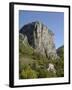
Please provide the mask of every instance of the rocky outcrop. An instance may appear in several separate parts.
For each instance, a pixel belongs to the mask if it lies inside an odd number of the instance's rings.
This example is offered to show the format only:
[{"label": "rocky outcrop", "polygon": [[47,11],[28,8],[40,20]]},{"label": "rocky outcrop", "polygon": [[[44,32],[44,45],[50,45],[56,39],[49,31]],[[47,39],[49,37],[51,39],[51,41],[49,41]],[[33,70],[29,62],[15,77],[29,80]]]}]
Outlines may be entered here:
[{"label": "rocky outcrop", "polygon": [[34,22],[33,22],[25,25],[21,28],[19,32],[22,36],[23,37],[24,35],[24,39],[26,39],[31,47],[34,48],[34,51],[39,53],[47,57],[50,57],[54,59],[55,58],[57,58],[56,47],[55,49],[54,38],[54,33],[50,30],[46,27],[48,26],[46,26],[42,23],[38,21]]},{"label": "rocky outcrop", "polygon": [[51,63],[49,63],[49,66],[47,70],[49,71],[53,71],[51,72],[56,73],[56,70],[53,64]]}]

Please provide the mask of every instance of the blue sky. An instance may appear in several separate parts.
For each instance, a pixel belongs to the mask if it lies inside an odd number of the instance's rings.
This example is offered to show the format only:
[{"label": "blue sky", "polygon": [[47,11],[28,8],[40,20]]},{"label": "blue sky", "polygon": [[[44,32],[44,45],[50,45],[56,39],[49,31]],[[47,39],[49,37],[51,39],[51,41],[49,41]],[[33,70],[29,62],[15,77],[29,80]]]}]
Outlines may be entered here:
[{"label": "blue sky", "polygon": [[64,44],[64,13],[62,12],[51,12],[37,11],[28,11],[20,10],[19,13],[19,29],[24,25],[31,22],[36,21],[40,21],[44,23],[42,24],[45,24],[48,28],[54,32],[55,36],[54,35],[54,40],[56,48],[57,48]]}]

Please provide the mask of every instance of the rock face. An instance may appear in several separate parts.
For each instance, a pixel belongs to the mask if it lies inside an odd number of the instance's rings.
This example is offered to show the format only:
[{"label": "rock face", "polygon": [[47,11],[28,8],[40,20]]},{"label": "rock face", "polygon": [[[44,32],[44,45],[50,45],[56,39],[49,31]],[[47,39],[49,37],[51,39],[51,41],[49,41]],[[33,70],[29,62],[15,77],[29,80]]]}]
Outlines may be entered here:
[{"label": "rock face", "polygon": [[45,57],[57,58],[56,47],[55,49],[54,38],[54,33],[50,30],[46,27],[48,26],[46,26],[42,23],[38,21],[34,22],[33,22],[25,25],[21,28],[19,32],[22,36],[23,38],[23,35],[25,40],[27,37],[27,40],[30,46],[34,48],[35,52],[37,52],[41,54],[47,56]]},{"label": "rock face", "polygon": [[56,70],[53,64],[51,63],[49,63],[49,66],[47,70],[50,71],[54,71],[52,72],[56,73]]}]

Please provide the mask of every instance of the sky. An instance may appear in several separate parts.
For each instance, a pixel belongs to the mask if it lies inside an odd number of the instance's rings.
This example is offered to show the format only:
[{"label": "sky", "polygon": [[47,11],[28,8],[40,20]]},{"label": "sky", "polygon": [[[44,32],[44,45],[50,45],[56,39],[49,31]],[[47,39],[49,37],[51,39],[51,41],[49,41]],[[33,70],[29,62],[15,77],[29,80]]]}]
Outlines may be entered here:
[{"label": "sky", "polygon": [[25,26],[24,25],[34,21],[40,21],[45,25],[52,31],[53,31],[54,35],[54,40],[56,48],[60,47],[60,46],[64,45],[64,13],[62,12],[52,12],[38,11],[28,11],[20,10],[19,13],[19,29],[23,27],[21,26]]}]

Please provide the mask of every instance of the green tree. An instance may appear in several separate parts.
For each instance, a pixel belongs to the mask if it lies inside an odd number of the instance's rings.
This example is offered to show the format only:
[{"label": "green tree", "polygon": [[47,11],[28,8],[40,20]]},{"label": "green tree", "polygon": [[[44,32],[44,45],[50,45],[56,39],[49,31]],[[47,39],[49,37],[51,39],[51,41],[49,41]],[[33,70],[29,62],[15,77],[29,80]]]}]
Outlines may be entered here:
[{"label": "green tree", "polygon": [[41,69],[41,68],[37,70],[38,72],[38,78],[46,78],[48,75],[48,71],[45,69]]},{"label": "green tree", "polygon": [[23,69],[21,73],[20,74],[20,78],[22,79],[26,79],[37,78],[37,72],[33,70],[29,67],[24,70]]}]

